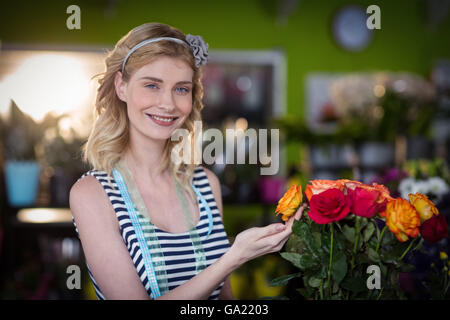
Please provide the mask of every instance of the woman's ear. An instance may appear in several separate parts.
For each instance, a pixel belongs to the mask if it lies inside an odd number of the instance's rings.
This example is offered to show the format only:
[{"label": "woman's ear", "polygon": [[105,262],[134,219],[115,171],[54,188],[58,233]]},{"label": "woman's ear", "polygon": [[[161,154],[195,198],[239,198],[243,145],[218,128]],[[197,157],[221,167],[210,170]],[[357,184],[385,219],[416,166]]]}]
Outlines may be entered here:
[{"label": "woman's ear", "polygon": [[126,86],[127,84],[124,80],[123,82],[122,74],[119,70],[118,72],[116,72],[114,81],[115,89],[117,95],[120,100],[124,102],[128,102],[126,100]]}]

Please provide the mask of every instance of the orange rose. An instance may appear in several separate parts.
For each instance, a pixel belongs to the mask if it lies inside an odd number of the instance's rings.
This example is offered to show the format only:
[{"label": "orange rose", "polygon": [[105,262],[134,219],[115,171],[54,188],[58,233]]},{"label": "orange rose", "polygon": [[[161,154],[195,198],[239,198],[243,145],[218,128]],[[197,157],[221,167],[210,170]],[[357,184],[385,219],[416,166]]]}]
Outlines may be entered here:
[{"label": "orange rose", "polygon": [[357,186],[358,187],[364,184],[358,181],[356,181],[345,179],[340,179],[342,180],[337,180],[338,182],[343,183],[346,189],[355,190]]},{"label": "orange rose", "polygon": [[390,192],[388,188],[383,185],[380,185],[376,183],[373,183],[372,186],[375,189],[379,191],[380,191],[380,196],[378,201],[381,203],[382,202],[387,201],[391,201],[395,199],[390,196]]},{"label": "orange rose", "polygon": [[422,223],[427,220],[431,218],[435,215],[439,215],[439,212],[432,201],[430,201],[428,197],[423,194],[418,193],[414,194],[409,194],[408,196],[411,203],[415,208],[419,214]]},{"label": "orange rose", "polygon": [[342,192],[344,188],[344,184],[342,181],[324,180],[312,180],[307,186],[305,190],[305,194],[308,200],[310,200],[312,196],[320,193],[329,189],[331,189],[335,188],[341,190]]},{"label": "orange rose", "polygon": [[[381,204],[383,203],[387,204],[389,201],[396,200],[390,196],[390,192],[388,188],[387,189],[384,185],[380,185],[376,183],[373,183],[372,186],[366,186],[374,190],[376,190],[380,192],[380,194],[378,198],[377,203]],[[378,214],[382,217],[385,217],[385,211],[383,210]]]},{"label": "orange rose", "polygon": [[282,214],[282,220],[287,221],[291,216],[295,214],[303,199],[302,194],[302,190],[301,185],[295,186],[297,185],[292,185],[279,201],[276,209],[275,213]]},{"label": "orange rose", "polygon": [[396,238],[401,242],[404,242],[408,240],[408,236],[413,237],[417,237],[419,233],[420,222],[420,218],[419,214],[413,206],[409,202],[409,201],[401,198],[397,198],[387,203],[385,212],[386,216],[386,224],[391,232],[395,234]]}]

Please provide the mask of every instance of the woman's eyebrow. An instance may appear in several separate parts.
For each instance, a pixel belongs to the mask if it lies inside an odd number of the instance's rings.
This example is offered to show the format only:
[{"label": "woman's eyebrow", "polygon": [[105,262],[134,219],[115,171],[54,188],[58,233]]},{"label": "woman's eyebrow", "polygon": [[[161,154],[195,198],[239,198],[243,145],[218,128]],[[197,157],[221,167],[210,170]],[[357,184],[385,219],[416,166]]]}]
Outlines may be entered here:
[{"label": "woman's eyebrow", "polygon": [[[163,83],[163,80],[158,78],[146,76],[142,77],[138,80],[151,80],[156,82]],[[178,82],[176,83],[178,84],[192,84],[192,81],[180,81]]]}]

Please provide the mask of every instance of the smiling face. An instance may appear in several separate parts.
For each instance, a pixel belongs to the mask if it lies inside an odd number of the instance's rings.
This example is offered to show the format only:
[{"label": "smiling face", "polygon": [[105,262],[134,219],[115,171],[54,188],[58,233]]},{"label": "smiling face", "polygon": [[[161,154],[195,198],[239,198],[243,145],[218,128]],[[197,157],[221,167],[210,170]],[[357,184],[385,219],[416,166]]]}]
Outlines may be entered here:
[{"label": "smiling face", "polygon": [[115,81],[116,88],[116,92],[119,98],[127,104],[127,111],[130,124],[130,129],[153,140],[168,140],[174,130],[181,127],[186,119],[192,111],[192,93],[193,85],[192,81],[194,72],[188,64],[180,59],[169,57],[161,57],[137,70],[131,77],[128,82],[123,81],[120,73],[117,73]]}]

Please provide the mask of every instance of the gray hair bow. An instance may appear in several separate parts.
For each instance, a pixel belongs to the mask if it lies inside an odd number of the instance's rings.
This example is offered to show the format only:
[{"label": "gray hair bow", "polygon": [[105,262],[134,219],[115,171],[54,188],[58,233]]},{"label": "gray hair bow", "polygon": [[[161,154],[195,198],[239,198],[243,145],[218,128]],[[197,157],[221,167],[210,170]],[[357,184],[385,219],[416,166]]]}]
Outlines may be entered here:
[{"label": "gray hair bow", "polygon": [[190,47],[193,53],[195,60],[195,64],[197,68],[207,63],[208,54],[208,50],[209,44],[205,43],[201,36],[196,36],[189,34],[186,35],[186,40]]}]

